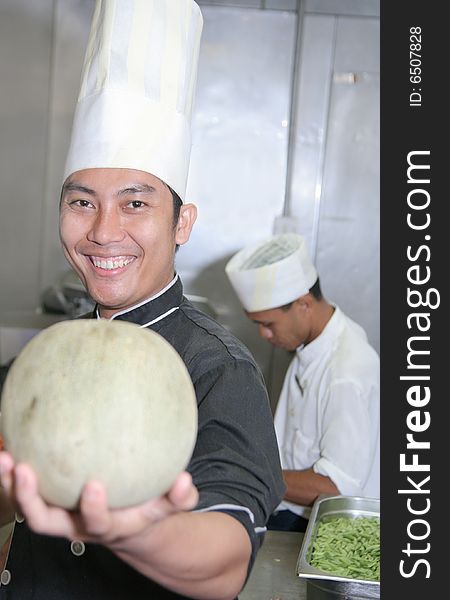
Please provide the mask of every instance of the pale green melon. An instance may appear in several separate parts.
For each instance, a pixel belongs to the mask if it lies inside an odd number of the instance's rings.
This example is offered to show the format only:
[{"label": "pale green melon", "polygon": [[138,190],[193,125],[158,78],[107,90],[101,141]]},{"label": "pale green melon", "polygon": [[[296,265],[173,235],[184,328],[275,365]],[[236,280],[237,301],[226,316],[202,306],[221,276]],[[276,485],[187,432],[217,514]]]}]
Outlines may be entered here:
[{"label": "pale green melon", "polygon": [[91,479],[101,480],[107,488],[110,508],[131,506],[166,493],[180,472],[187,466],[195,444],[197,429],[197,405],[192,383],[183,361],[171,345],[156,333],[126,322],[99,320],[75,320],[58,323],[40,332],[25,346],[10,368],[2,392],[2,430],[5,446],[17,462],[30,463],[37,473],[40,492],[49,503],[72,509],[77,507],[82,486]]}]

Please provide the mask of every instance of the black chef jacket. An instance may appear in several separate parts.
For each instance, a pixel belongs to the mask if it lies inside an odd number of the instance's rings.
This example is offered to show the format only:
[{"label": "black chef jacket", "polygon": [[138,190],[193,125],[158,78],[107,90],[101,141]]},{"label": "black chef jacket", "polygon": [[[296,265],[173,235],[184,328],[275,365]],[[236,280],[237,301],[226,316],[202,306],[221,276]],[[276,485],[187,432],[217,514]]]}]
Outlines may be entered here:
[{"label": "black chef jacket", "polygon": [[[180,279],[176,276],[170,285],[158,295],[138,306],[114,315],[114,319],[128,321],[156,331],[172,344],[184,360],[194,385],[198,404],[198,439],[188,468],[199,491],[198,511],[222,511],[239,520],[247,530],[252,546],[251,569],[257,551],[262,542],[268,517],[282,499],[284,488],[271,411],[261,373],[247,349],[223,327],[197,309],[184,298]],[[129,600],[174,599],[183,597],[163,588],[134,570],[105,547],[92,544],[81,544],[65,539],[39,535],[31,531],[24,522],[17,522],[3,580],[9,583],[0,586],[0,600]]]}]

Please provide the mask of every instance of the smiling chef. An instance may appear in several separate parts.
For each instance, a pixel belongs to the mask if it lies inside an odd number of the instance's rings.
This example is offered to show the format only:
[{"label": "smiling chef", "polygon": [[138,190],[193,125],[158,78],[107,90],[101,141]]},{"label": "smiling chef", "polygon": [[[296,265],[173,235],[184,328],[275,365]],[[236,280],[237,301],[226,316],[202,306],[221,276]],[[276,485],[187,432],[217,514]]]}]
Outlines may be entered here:
[{"label": "smiling chef", "polygon": [[0,472],[3,489],[17,507],[17,517],[7,560],[1,575],[0,600],[50,600],[176,598],[234,599],[244,585],[264,536],[268,517],[281,500],[284,488],[270,408],[261,373],[247,349],[221,326],[192,306],[184,297],[181,280],[173,267],[177,247],[187,242],[197,215],[195,205],[184,202],[190,155],[190,128],[203,16],[193,0],[97,0],[95,7],[63,182],[60,205],[60,236],[65,255],[97,304],[91,318],[124,320],[157,332],[172,344],[185,362],[195,387],[199,412],[198,435],[192,459],[166,495],[132,508],[109,510],[105,489],[99,481],[90,481],[82,491],[79,510],[72,512],[47,504],[40,495],[35,474],[28,464],[15,464],[11,454],[0,452]]}]

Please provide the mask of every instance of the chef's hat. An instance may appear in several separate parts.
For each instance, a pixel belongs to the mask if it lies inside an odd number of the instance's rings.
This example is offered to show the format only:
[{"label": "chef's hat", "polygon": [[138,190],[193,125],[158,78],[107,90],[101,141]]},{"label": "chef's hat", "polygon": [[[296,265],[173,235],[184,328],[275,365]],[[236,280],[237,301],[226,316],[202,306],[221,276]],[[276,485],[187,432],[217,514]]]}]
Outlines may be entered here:
[{"label": "chef's hat", "polygon": [[79,95],[75,111],[71,142],[64,171],[64,180],[75,171],[90,168],[127,168],[145,171],[160,178],[184,199],[186,189],[191,145],[190,125],[197,74],[198,57],[203,19],[198,5],[192,0],[97,0],[86,51]]},{"label": "chef's hat", "polygon": [[272,237],[262,242],[242,249],[230,259],[226,266],[226,273],[245,310],[249,312],[255,312],[277,308],[289,303],[306,294],[317,280],[317,272],[310,258],[304,238],[297,234],[287,233]]}]

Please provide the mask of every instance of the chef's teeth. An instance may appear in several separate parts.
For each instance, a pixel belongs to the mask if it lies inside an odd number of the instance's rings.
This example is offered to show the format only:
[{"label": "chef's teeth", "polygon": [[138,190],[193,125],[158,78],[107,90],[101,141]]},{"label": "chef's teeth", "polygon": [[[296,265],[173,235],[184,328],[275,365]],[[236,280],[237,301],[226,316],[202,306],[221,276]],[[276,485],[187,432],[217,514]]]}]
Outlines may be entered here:
[{"label": "chef's teeth", "polygon": [[104,259],[100,260],[93,257],[93,263],[95,267],[107,270],[111,270],[119,268],[122,268],[130,263],[132,260],[131,258],[123,259],[121,258],[116,260],[110,259]]}]

